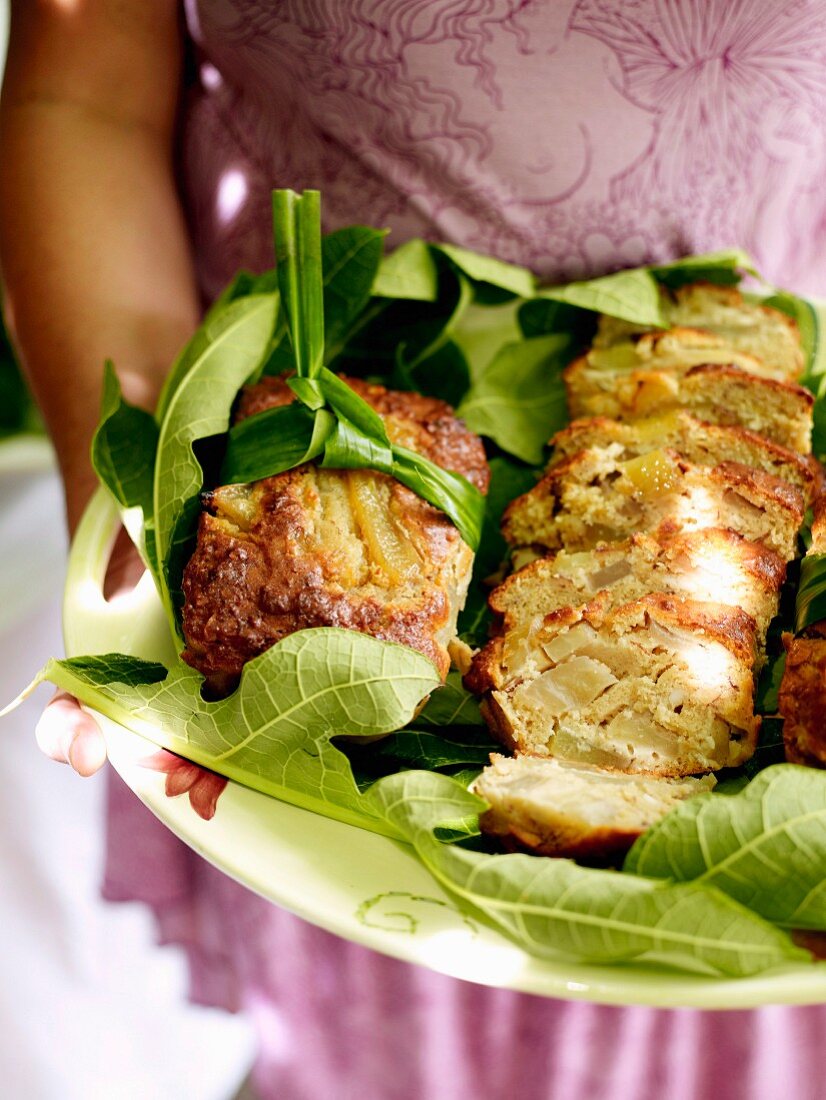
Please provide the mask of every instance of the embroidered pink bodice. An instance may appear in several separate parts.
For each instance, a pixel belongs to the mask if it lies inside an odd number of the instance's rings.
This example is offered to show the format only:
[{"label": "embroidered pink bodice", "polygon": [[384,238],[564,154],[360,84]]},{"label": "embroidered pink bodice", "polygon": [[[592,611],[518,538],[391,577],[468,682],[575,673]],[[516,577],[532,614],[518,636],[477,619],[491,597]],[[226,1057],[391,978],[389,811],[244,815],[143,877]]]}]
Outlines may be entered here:
[{"label": "embroidered pink bodice", "polygon": [[826,265],[821,262],[826,193],[826,5],[814,0],[308,0],[188,0],[189,23],[199,47],[199,81],[192,93],[184,130],[184,179],[205,288],[213,294],[240,264],[269,264],[268,194],[273,184],[321,188],[329,225],[366,221],[392,229],[391,244],[416,234],[454,241],[534,268],[545,277],[564,279],[736,244],[753,253],[769,278],[812,292],[826,293]]}]

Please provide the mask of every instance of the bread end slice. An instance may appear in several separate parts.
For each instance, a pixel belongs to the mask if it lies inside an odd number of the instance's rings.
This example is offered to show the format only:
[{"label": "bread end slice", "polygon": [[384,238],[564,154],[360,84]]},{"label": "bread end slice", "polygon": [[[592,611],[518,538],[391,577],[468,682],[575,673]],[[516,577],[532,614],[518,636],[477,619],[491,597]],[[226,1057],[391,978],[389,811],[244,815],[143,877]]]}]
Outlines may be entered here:
[{"label": "bread end slice", "polygon": [[488,803],[489,809],[479,817],[482,831],[501,840],[506,847],[525,850],[540,855],[582,859],[591,862],[609,862],[623,855],[639,836],[658,821],[677,803],[712,789],[715,783],[713,776],[675,779],[627,774],[544,757],[520,756],[510,758],[494,754],[489,764],[475,782],[472,791]]}]

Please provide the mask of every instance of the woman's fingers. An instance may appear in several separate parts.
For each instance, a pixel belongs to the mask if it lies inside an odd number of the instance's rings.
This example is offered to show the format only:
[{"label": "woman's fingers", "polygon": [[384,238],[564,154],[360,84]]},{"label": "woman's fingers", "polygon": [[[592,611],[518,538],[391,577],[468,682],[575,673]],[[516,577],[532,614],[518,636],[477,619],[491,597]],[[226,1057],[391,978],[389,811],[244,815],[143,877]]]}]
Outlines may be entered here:
[{"label": "woman's fingers", "polygon": [[46,707],[36,727],[37,744],[45,754],[56,761],[69,763],[80,776],[90,776],[100,769],[106,759],[106,747],[102,733],[93,718],[82,709],[75,698],[63,691],[58,691]]}]

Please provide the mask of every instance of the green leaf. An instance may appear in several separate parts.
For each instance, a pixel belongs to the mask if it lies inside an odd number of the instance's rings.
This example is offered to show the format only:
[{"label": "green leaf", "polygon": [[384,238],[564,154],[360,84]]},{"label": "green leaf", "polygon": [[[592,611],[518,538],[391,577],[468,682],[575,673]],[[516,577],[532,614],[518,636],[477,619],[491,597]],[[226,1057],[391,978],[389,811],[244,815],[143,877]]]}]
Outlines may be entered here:
[{"label": "green leaf", "polygon": [[278,292],[278,276],[274,268],[259,274],[255,274],[246,270],[239,271],[212,304],[206,316],[206,320],[220,312],[223,307],[240,298],[256,294]]},{"label": "green leaf", "polygon": [[223,485],[248,483],[291,469],[320,455],[335,424],[334,418],[325,410],[319,410],[314,413],[299,402],[269,409],[243,420],[230,430],[220,478]]},{"label": "green leaf", "polygon": [[[205,356],[213,354],[215,348],[234,343],[239,325],[243,326],[246,316],[250,309],[254,310],[262,295],[239,295],[229,298],[225,304],[215,304],[173,364],[165,380],[159,399],[155,415],[157,422],[162,423],[172,400],[179,387],[188,374],[201,363]],[[242,282],[242,276],[238,276],[229,289]]]},{"label": "green leaf", "polygon": [[665,327],[666,323],[661,307],[658,283],[648,269],[639,268],[624,271],[583,282],[574,282],[558,287],[543,287],[538,293],[538,297],[615,317],[635,323],[657,327]]},{"label": "green leaf", "polygon": [[409,728],[395,733],[371,746],[371,751],[375,756],[388,758],[402,764],[408,769],[417,768],[433,770],[461,765],[471,765],[480,770],[488,763],[490,753],[500,748],[492,739],[486,729],[472,726],[459,729],[451,737],[449,728],[441,732],[424,729]]},{"label": "green leaf", "polygon": [[392,382],[426,395],[436,397],[455,408],[466,394],[470,384],[470,374],[467,362],[463,353],[456,343],[449,339],[426,356],[421,358],[413,370],[408,370],[402,361],[400,367],[398,384],[395,377]]},{"label": "green leaf", "polygon": [[477,698],[463,687],[460,672],[451,669],[445,683],[435,691],[416,720],[416,724],[430,725],[442,728],[455,725],[484,727],[484,722],[481,715]]},{"label": "green leaf", "polygon": [[729,249],[703,255],[686,257],[661,265],[653,265],[649,269],[657,281],[673,289],[697,281],[711,282],[720,285],[735,285],[740,282],[743,274],[758,275],[751,258],[741,249]]},{"label": "green leaf", "polygon": [[433,250],[448,258],[462,273],[475,282],[488,284],[506,291],[519,297],[528,298],[533,297],[536,292],[536,279],[532,272],[525,268],[453,245],[442,243],[430,246]]},{"label": "green leaf", "polygon": [[638,874],[714,886],[767,919],[788,927],[826,930],[826,880],[822,874],[826,859],[826,775],[822,771],[782,763],[764,770],[738,794],[722,798],[709,793],[679,804],[660,823],[645,833],[636,843],[627,857],[624,870]]},{"label": "green leaf", "polygon": [[433,831],[457,820],[466,820],[482,810],[485,804],[445,776],[415,770],[380,779],[365,796],[365,802],[411,845],[442,886],[536,956],[554,958],[565,954],[601,962],[617,962],[640,958],[660,960],[732,976],[747,976],[786,962],[809,960],[808,954],[796,948],[784,934],[711,887],[657,882],[628,874],[583,868],[569,861],[538,858],[525,855],[489,855],[439,842]]},{"label": "green leaf", "polygon": [[795,632],[799,634],[814,624],[826,620],[826,553],[807,554],[801,562],[800,579],[797,595],[795,621]]},{"label": "green leaf", "polygon": [[429,245],[420,239],[413,239],[403,244],[382,259],[370,293],[376,297],[434,302],[438,296],[438,272]]},{"label": "green leaf", "polygon": [[419,339],[398,345],[395,358],[407,381],[418,373],[418,368],[427,360],[434,356],[448,343],[462,318],[473,302],[473,289],[470,283],[461,273],[448,271],[444,275],[441,282],[440,309],[432,312],[430,323],[422,328]]},{"label": "green leaf", "polygon": [[576,346],[583,346],[590,343],[596,331],[596,316],[589,310],[573,305],[547,298],[536,298],[521,304],[518,313],[518,318],[521,334],[528,338],[540,335],[548,335],[554,333],[564,333],[570,336]]},{"label": "green leaf", "polygon": [[159,428],[151,414],[126,402],[123,398],[121,388],[112,362],[107,359],[104,372],[100,420],[92,442],[92,463],[101,481],[122,508],[140,507],[148,517],[152,514],[154,466]]},{"label": "green leaf", "polygon": [[324,332],[327,349],[344,340],[350,328],[368,304],[381,259],[385,232],[362,226],[351,226],[325,236],[321,244],[324,308]]},{"label": "green leaf", "polygon": [[513,300],[503,305],[483,306],[476,302],[471,303],[452,328],[451,339],[461,350],[469,369],[471,380],[476,381],[484,372],[501,349],[506,345],[520,340],[523,336],[518,321],[519,309],[526,304]]},{"label": "green leaf", "polygon": [[508,553],[508,547],[501,533],[501,518],[505,508],[510,502],[533,487],[539,471],[518,464],[502,456],[496,456],[489,461],[491,475],[489,488],[485,500],[486,508],[481,537],[474,561],[473,574],[465,606],[459,616],[458,629],[459,636],[471,645],[482,645],[487,639],[490,616],[487,604],[489,587],[483,583],[489,576],[498,572]]},{"label": "green leaf", "polygon": [[313,378],[321,369],[324,359],[324,307],[320,220],[320,195],[318,191],[306,190],[301,196],[290,190],[277,190],[272,193],[276,258],[281,298],[287,321],[298,375]]},{"label": "green leaf", "polygon": [[345,418],[360,431],[377,442],[389,447],[389,441],[384,423],[380,415],[360,396],[349,386],[326,368],[322,368],[319,377],[319,384],[327,403],[337,416]]},{"label": "green leaf", "polygon": [[333,428],[325,443],[324,456],[321,464],[326,468],[341,469],[373,469],[391,475],[394,471],[393,453],[390,446],[366,434],[340,415],[335,421]]},{"label": "green leaf", "polygon": [[392,473],[395,478],[414,492],[445,513],[457,528],[465,542],[474,550],[478,547],[485,511],[485,498],[478,489],[462,476],[443,469],[416,453],[398,445],[392,447],[393,459]]},{"label": "green leaf", "polygon": [[178,590],[185,552],[198,512],[198,497],[202,487],[203,472],[191,446],[195,441],[227,430],[232,404],[240,387],[262,362],[267,353],[275,322],[278,300],[275,294],[243,297],[226,307],[220,331],[211,342],[204,344],[198,356],[171,395],[160,429],[154,480],[154,511],[157,552],[161,568],[161,596],[174,632],[179,635],[174,594]]},{"label": "green leaf", "polygon": [[785,653],[780,653],[768,659],[760,674],[755,700],[755,711],[760,714],[772,715],[777,713],[778,705],[779,690],[785,666]]},{"label": "green leaf", "polygon": [[[153,506],[153,489],[156,451],[159,435],[156,421],[149,413],[124,401],[113,363],[107,360],[104,370],[100,421],[92,440],[91,461],[98,478],[111,494],[121,509],[123,521],[143,560],[158,584],[160,584],[159,571],[154,535]],[[130,510],[138,510],[138,515],[127,515]]]},{"label": "green leaf", "polygon": [[237,692],[220,702],[204,702],[200,696],[201,675],[180,663],[160,681],[159,666],[120,656],[49,662],[41,675],[109,717],[160,746],[256,790],[340,820],[393,834],[392,828],[382,825],[360,798],[347,759],[330,744],[330,736],[340,733],[367,737],[395,730],[410,720],[420,700],[441,682],[432,663],[415,651],[350,630],[318,629],[295,632],[246,665]]},{"label": "green leaf", "polygon": [[84,683],[93,686],[105,686],[113,684],[122,684],[128,687],[136,687],[156,684],[166,680],[169,673],[167,668],[161,663],[149,661],[119,653],[110,653],[101,655],[85,656],[65,659],[59,662],[61,668]]},{"label": "green leaf", "polygon": [[511,344],[503,348],[480,378],[474,383],[459,408],[458,413],[472,430],[489,437],[507,452],[533,465],[541,463],[546,443],[552,434],[567,422],[566,398],[561,373],[568,344],[567,336],[549,335]]},{"label": "green leaf", "polygon": [[1,297],[0,300],[0,439],[23,433],[43,434],[44,427],[36,406],[29,392],[19,367],[4,323]]}]

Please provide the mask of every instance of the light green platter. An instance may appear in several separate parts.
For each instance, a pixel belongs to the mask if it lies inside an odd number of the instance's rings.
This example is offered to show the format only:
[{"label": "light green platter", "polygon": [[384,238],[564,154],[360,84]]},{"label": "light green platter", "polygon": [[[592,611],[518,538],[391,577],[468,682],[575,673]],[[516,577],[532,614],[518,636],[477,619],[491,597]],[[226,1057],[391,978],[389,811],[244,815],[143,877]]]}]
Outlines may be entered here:
[{"label": "light green platter", "polygon": [[[788,966],[752,979],[726,980],[689,975],[651,965],[596,966],[561,957],[556,961],[535,959],[489,927],[466,915],[420,864],[410,848],[349,825],[342,824],[231,783],[219,798],[214,818],[206,822],[194,812],[186,796],[166,797],[164,776],[140,764],[157,750],[152,744],[109,719],[97,715],[106,737],[111,761],[117,772],[158,818],[204,858],[247,887],[318,926],[377,951],[460,979],[552,997],[617,1004],[734,1009],[776,1004],[810,1004],[826,1001],[826,964]],[[110,499],[100,490],[87,511],[71,551],[64,607],[65,644],[69,656],[117,651],[165,661],[173,656],[167,626],[150,577],[146,574],[133,592],[114,603],[104,601],[101,584],[119,520]]]}]

